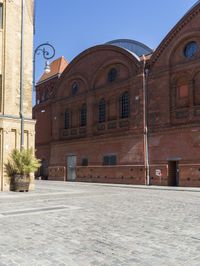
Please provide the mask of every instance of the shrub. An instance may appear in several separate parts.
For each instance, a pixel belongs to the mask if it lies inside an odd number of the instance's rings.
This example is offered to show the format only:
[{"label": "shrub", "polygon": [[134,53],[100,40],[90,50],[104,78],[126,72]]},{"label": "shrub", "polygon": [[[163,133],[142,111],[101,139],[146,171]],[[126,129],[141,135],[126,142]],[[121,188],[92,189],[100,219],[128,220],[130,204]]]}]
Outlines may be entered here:
[{"label": "shrub", "polygon": [[33,149],[31,148],[29,149],[24,149],[20,150],[16,149],[13,150],[10,155],[7,163],[5,163],[5,165],[6,173],[11,177],[17,174],[20,175],[28,175],[31,173],[35,172],[40,166],[40,161],[34,156]]}]

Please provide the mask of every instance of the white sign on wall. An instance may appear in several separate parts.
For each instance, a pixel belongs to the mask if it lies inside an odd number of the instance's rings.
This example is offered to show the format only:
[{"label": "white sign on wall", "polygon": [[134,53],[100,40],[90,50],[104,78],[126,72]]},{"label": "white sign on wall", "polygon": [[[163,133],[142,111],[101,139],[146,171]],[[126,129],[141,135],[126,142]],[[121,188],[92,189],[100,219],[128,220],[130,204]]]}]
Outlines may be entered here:
[{"label": "white sign on wall", "polygon": [[162,175],[162,173],[160,169],[156,169],[155,174],[157,175],[155,176],[161,177]]}]

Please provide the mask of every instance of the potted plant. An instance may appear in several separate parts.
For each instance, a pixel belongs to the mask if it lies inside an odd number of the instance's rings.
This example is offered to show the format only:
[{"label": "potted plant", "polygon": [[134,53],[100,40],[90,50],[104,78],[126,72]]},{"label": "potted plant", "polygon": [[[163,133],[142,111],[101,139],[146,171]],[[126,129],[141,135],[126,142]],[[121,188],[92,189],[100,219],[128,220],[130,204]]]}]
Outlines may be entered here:
[{"label": "potted plant", "polygon": [[21,149],[23,150],[14,149],[11,153],[9,157],[8,161],[5,165],[5,169],[8,176],[11,177],[11,185],[13,188],[13,190],[18,192],[21,191],[27,191],[29,190],[30,180],[30,174],[36,171],[40,165],[40,162],[34,155],[32,147],[31,149]]}]

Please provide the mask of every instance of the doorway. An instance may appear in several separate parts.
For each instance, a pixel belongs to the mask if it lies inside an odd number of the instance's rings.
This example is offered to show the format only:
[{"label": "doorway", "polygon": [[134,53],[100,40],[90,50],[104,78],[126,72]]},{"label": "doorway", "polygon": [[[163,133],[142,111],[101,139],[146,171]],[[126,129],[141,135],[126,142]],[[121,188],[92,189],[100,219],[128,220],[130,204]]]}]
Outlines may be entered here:
[{"label": "doorway", "polygon": [[179,161],[168,161],[168,186],[178,186],[179,184]]},{"label": "doorway", "polygon": [[48,177],[48,168],[47,161],[44,159],[41,160],[40,172],[40,176],[42,179],[46,179],[47,181]]},{"label": "doorway", "polygon": [[77,157],[74,155],[70,155],[68,156],[67,157],[67,180],[70,181],[75,181],[76,179],[76,171]]}]

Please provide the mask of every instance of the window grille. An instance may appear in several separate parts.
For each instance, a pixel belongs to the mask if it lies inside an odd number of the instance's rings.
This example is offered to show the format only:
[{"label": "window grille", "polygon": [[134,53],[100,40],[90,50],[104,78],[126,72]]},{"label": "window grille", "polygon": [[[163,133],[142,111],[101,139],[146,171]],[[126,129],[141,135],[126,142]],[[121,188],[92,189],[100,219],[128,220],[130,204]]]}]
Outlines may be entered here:
[{"label": "window grille", "polygon": [[99,123],[101,123],[105,122],[106,118],[106,103],[104,99],[101,99],[99,103]]},{"label": "window grille", "polygon": [[130,101],[128,92],[125,92],[120,98],[120,117],[123,118],[128,118],[130,113]]},{"label": "window grille", "polygon": [[116,165],[117,163],[117,159],[116,155],[107,155],[103,157],[103,165]]},{"label": "window grille", "polygon": [[64,122],[64,127],[65,129],[69,129],[70,125],[70,114],[69,110],[67,110],[65,111]]},{"label": "window grille", "polygon": [[80,111],[80,125],[81,127],[86,126],[87,122],[87,108],[86,104],[83,104]]}]

